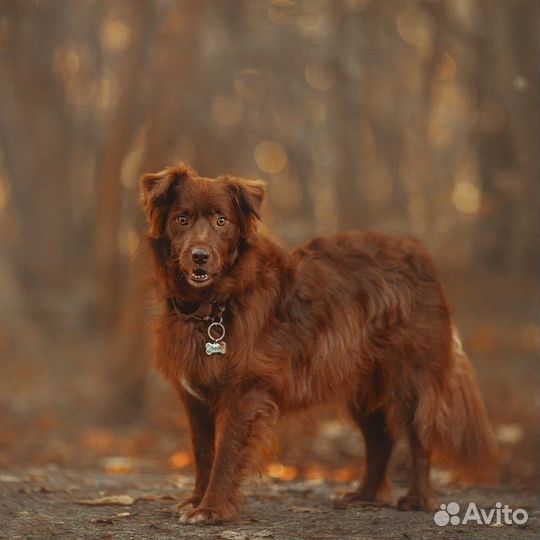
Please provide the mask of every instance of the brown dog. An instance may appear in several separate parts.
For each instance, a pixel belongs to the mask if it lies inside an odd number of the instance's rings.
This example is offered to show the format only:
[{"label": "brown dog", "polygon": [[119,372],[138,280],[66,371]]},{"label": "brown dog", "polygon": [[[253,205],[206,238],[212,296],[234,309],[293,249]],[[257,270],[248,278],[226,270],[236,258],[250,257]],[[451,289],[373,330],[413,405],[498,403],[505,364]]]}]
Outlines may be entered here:
[{"label": "brown dog", "polygon": [[434,450],[462,469],[479,472],[494,456],[495,444],[472,368],[452,330],[449,310],[429,256],[418,242],[371,232],[344,234],[329,238],[318,238],[291,253],[257,230],[265,184],[227,176],[214,179],[203,178],[184,165],[142,177],[142,198],[149,224],[148,234],[163,311],[157,321],[157,364],[161,372],[174,383],[189,416],[196,467],[196,482],[193,496],[179,506],[185,508],[181,520],[190,523],[213,523],[237,518],[240,482],[261,459],[259,451],[267,445],[269,435],[280,416],[315,404],[340,402],[345,404],[364,435],[366,450],[366,474],[359,491],[347,495],[349,500],[379,501],[387,487],[386,468],[398,433],[407,432],[412,455],[412,477],[408,493],[398,501],[398,509],[427,510],[430,506],[430,462]]}]

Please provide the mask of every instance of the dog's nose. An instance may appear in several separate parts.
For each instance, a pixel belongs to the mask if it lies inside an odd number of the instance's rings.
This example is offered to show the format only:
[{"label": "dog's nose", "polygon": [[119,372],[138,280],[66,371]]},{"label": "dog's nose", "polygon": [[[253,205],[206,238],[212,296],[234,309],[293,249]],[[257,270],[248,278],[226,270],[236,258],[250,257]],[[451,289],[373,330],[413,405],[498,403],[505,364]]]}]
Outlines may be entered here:
[{"label": "dog's nose", "polygon": [[194,248],[192,251],[192,259],[194,263],[199,264],[203,264],[207,262],[209,258],[209,253],[206,249],[200,248]]}]

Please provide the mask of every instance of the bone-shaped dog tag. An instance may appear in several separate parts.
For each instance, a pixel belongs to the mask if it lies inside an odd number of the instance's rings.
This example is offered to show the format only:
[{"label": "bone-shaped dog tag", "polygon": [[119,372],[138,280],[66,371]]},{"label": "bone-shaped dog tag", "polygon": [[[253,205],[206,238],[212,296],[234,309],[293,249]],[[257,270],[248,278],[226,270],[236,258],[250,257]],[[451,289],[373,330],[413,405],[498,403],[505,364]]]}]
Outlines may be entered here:
[{"label": "bone-shaped dog tag", "polygon": [[213,342],[215,343],[207,342],[206,345],[206,353],[207,355],[220,354],[224,355],[226,352],[226,343],[222,341],[220,342]]},{"label": "bone-shaped dog tag", "polygon": [[[210,324],[207,331],[208,337],[214,341],[212,342],[206,342],[206,355],[220,354],[224,355],[226,352],[226,343],[222,341],[225,336],[226,330],[222,323],[222,319],[220,317],[218,320]],[[215,335],[216,330],[219,335]],[[212,332],[214,329],[214,335]]]}]

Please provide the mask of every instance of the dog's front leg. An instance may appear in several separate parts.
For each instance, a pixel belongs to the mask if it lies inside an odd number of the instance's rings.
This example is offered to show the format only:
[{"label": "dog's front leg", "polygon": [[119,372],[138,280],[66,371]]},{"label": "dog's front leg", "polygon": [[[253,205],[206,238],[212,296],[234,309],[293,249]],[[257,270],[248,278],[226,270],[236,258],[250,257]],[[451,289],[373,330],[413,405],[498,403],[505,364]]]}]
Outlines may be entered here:
[{"label": "dog's front leg", "polygon": [[266,391],[259,389],[252,389],[245,392],[232,392],[219,405],[216,418],[216,450],[210,478],[206,492],[199,506],[190,512],[182,516],[181,521],[185,523],[211,524],[236,519],[240,496],[239,490],[241,482],[258,460],[260,451],[268,443],[271,430],[278,417],[278,407]]},{"label": "dog's front leg", "polygon": [[197,507],[200,503],[206,491],[211,473],[214,456],[215,434],[215,415],[205,403],[196,397],[190,395],[181,388],[179,388],[179,393],[188,417],[190,428],[192,445],[195,461],[195,469],[196,475],[194,491],[192,496],[176,505],[176,511],[180,513],[185,513],[191,509]]}]

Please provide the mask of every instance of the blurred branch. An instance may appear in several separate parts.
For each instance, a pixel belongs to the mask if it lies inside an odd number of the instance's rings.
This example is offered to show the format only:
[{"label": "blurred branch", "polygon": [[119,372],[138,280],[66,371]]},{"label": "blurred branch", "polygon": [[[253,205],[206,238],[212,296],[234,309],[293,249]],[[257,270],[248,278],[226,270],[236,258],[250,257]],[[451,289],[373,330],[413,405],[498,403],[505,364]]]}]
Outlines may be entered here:
[{"label": "blurred branch", "polygon": [[[17,244],[8,246],[14,255],[11,260],[17,265],[17,274],[26,289],[34,295],[41,289],[66,285],[71,275],[69,266],[64,263],[69,253],[73,255],[72,265],[77,263],[71,249],[75,240],[70,233],[73,224],[69,195],[70,189],[66,157],[70,152],[70,119],[64,103],[64,88],[52,70],[54,54],[65,31],[65,6],[63,2],[47,3],[39,6],[26,2],[3,2],[3,17],[14,31],[10,32],[3,48],[0,64],[0,141],[13,195],[12,210],[16,220],[19,239],[24,239],[25,249],[19,250]],[[46,26],[40,23],[44,18],[49,22]],[[35,307],[37,302],[35,296],[31,301]],[[48,199],[55,204],[44,204]]]},{"label": "blurred branch", "polygon": [[[519,191],[513,216],[513,237],[509,243],[509,262],[512,270],[531,269],[533,275],[537,275],[538,264],[537,247],[539,240],[539,229],[538,202],[539,190],[538,183],[540,136],[538,121],[540,115],[538,61],[538,24],[539,6],[536,1],[523,4],[516,14],[516,7],[505,3],[486,6],[492,19],[494,57],[498,59],[499,65],[494,74],[500,88],[500,97],[508,112],[509,128],[513,136],[516,153],[518,175],[522,180],[523,188]],[[531,208],[527,213],[522,210],[527,207]],[[531,7],[536,16],[531,16]]]},{"label": "blurred branch", "polygon": [[478,98],[480,110],[496,110],[501,118],[499,126],[494,129],[479,129],[479,156],[483,192],[489,209],[477,222],[477,246],[479,262],[489,268],[536,276],[538,269],[539,220],[538,207],[539,190],[538,179],[538,150],[540,144],[537,118],[540,116],[537,37],[537,22],[539,7],[536,2],[525,2],[515,5],[485,1],[480,4],[482,21],[489,21],[488,25],[483,24],[479,46],[480,61],[478,66],[479,80]]},{"label": "blurred branch", "polygon": [[119,79],[120,95],[103,142],[101,158],[96,173],[96,212],[94,246],[95,260],[99,291],[97,300],[98,310],[98,320],[102,329],[110,329],[118,308],[118,298],[120,287],[120,265],[118,245],[122,211],[122,196],[121,167],[133,136],[137,99],[146,54],[153,32],[153,2],[146,0],[131,0],[130,5],[130,39],[131,45],[122,64],[122,69]]}]

